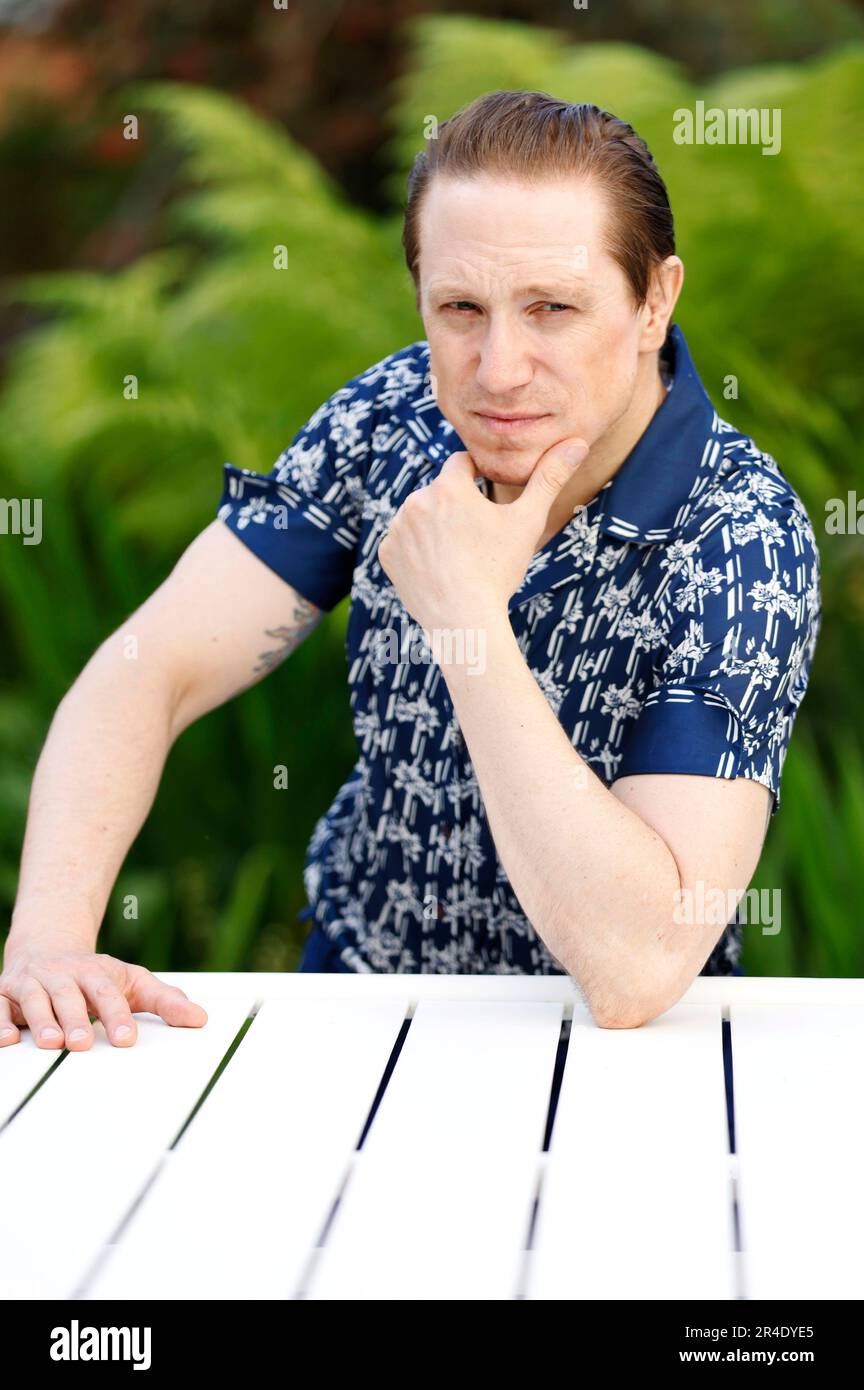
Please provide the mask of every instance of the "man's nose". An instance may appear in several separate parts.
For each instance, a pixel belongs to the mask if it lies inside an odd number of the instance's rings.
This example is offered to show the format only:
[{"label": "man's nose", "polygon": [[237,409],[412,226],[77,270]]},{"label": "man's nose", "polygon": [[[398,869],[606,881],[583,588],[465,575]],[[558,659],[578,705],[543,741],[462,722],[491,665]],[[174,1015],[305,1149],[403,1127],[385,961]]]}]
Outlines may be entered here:
[{"label": "man's nose", "polygon": [[528,346],[523,333],[514,325],[500,321],[489,325],[480,349],[480,359],[476,375],[477,385],[492,395],[502,395],[519,389],[530,383],[533,377],[533,368]]}]

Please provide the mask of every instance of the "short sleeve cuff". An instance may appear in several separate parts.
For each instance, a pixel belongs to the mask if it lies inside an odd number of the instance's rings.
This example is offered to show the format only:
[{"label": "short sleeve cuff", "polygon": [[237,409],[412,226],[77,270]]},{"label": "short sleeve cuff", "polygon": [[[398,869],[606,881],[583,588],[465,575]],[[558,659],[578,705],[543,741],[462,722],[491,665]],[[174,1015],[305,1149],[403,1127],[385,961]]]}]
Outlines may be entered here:
[{"label": "short sleeve cuff", "polygon": [[710,690],[680,686],[664,688],[649,695],[639,715],[638,720],[624,747],[616,777],[647,773],[699,774],[731,779],[743,774],[743,737],[740,719],[731,704],[722,696]]},{"label": "short sleeve cuff", "polygon": [[[680,686],[654,691],[647,699],[622,754],[615,778],[650,773],[700,775],[730,779],[746,777],[764,784],[772,796],[772,818],[780,806],[780,754],[771,751],[771,742],[761,733],[756,746],[752,746],[752,735],[746,735],[737,712],[724,696],[704,688]],[[760,765],[758,758],[760,750],[763,760]]]},{"label": "short sleeve cuff", "polygon": [[316,498],[301,498],[289,488],[280,486],[273,476],[259,475],[226,462],[223,471],[223,490],[216,514],[263,562],[301,595],[324,611],[332,610],[350,591],[355,563],[356,537],[333,506]]}]

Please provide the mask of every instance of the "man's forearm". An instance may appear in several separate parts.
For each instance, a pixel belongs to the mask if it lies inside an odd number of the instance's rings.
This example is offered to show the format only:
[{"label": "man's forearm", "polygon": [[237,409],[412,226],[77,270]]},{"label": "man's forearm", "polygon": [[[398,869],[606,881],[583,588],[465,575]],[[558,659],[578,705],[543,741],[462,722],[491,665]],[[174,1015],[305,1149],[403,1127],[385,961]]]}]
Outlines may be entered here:
[{"label": "man's forearm", "polygon": [[498,853],[522,909],[557,960],[577,980],[597,1020],[627,1024],[670,1007],[687,982],[671,943],[675,895],[682,885],[674,857],[661,837],[605,787],[574,749],[523,658],[506,613],[486,624],[486,670],[478,676],[463,664],[446,664],[443,670],[475,772]]},{"label": "man's forearm", "polygon": [[171,685],[152,663],[126,659],[118,635],[99,648],[57,709],[35,771],[30,800],[17,897],[8,942],[39,937],[67,937],[93,948],[116,875],[154,800],[166,758],[174,737]]}]

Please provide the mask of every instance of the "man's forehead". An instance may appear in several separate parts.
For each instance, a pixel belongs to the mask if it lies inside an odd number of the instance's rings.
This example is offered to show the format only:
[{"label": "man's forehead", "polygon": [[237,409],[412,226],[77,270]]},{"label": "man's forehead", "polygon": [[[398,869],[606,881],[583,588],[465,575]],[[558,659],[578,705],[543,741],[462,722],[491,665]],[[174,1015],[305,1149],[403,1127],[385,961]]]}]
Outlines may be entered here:
[{"label": "man's forehead", "polygon": [[589,179],[572,177],[529,180],[481,175],[467,178],[434,177],[421,206],[418,269],[421,292],[449,298],[468,294],[505,294],[517,301],[536,297],[557,299],[610,291],[622,275],[606,243],[608,212],[605,196]]},{"label": "man's forehead", "polygon": [[431,179],[419,209],[421,219],[445,224],[456,233],[470,235],[475,229],[502,244],[530,243],[535,245],[558,239],[573,240],[573,229],[578,227],[580,242],[600,232],[608,214],[608,197],[593,180],[582,177],[540,177],[524,180],[515,176],[497,177],[488,173],[462,177],[437,175]]}]

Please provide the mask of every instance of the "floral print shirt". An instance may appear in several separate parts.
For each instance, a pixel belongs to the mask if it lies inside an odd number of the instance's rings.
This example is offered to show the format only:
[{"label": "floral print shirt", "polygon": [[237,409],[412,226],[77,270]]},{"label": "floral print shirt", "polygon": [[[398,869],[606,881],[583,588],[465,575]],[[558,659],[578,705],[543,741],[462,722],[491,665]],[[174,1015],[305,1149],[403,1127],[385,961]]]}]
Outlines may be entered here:
[{"label": "floral print shirt", "polygon": [[[697,375],[682,331],[673,324],[663,353],[667,396],[617,473],[532,559],[523,582],[509,601],[509,618],[525,660],[577,752],[605,782],[644,772],[755,779],[771,789],[778,810],[782,763],[809,675],[821,617],[818,553],[811,521],[774,459],[717,414]],[[303,878],[312,912],[345,970],[370,972],[563,973],[522,911],[494,847],[477,782],[445,681],[420,627],[410,617],[377,560],[378,543],[405,497],[432,480],[448,455],[466,447],[437,406],[431,390],[428,343],[420,340],[389,355],[341,386],[316,410],[265,476],[227,463],[218,515],[258,556],[305,598],[326,611],[350,596],[346,641],[347,670],[358,757],[354,769],[314,829]],[[742,929],[736,911],[703,967],[702,974],[730,974],[738,967]]]}]

